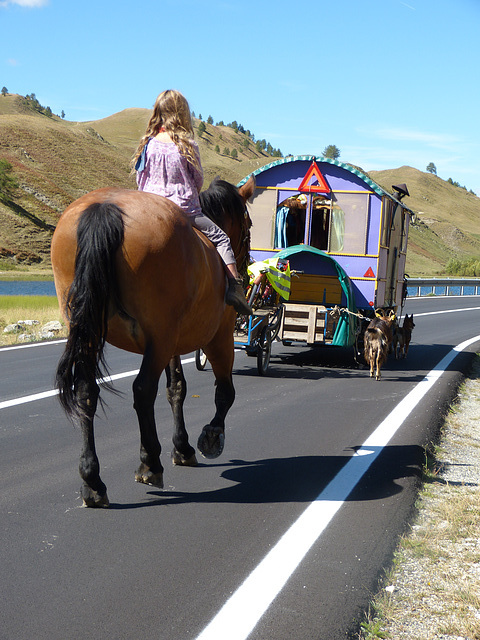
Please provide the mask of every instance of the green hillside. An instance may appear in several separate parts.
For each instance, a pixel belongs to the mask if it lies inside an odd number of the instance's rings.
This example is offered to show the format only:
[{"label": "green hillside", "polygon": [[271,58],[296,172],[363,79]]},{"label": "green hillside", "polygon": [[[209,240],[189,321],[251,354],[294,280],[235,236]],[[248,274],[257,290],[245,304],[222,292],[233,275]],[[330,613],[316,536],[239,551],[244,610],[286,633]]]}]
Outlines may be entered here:
[{"label": "green hillside", "polygon": [[[51,237],[60,213],[80,195],[100,187],[115,185],[135,189],[135,182],[130,170],[130,159],[150,117],[151,110],[135,108],[126,109],[107,118],[89,122],[68,122],[56,116],[49,117],[35,110],[23,96],[10,95],[0,96],[0,158],[10,163],[19,186],[10,201],[0,200],[0,268],[16,264],[33,265],[46,270],[50,269],[49,252]],[[422,172],[408,166],[386,171],[370,171],[370,177],[391,192],[391,185],[406,182],[411,196],[405,203],[416,212],[416,223],[411,230],[406,271],[411,275],[436,275],[442,273],[449,258],[456,257],[462,260],[480,256],[480,198],[431,174]],[[272,161],[272,157],[257,150],[254,144],[245,134],[237,133],[230,127],[205,124],[205,130],[200,136],[198,130],[199,120],[195,120],[196,138],[200,148],[206,187],[217,174],[234,184],[256,169]]]},{"label": "green hillside", "polygon": [[415,223],[411,227],[408,246],[406,271],[411,276],[430,276],[441,275],[450,258],[459,258],[462,262],[472,258],[480,259],[480,198],[460,187],[454,186],[432,174],[420,171],[411,167],[405,166],[397,169],[381,171],[369,171],[370,177],[385,189],[391,191],[391,185],[406,183],[410,194],[404,201],[415,213]]}]

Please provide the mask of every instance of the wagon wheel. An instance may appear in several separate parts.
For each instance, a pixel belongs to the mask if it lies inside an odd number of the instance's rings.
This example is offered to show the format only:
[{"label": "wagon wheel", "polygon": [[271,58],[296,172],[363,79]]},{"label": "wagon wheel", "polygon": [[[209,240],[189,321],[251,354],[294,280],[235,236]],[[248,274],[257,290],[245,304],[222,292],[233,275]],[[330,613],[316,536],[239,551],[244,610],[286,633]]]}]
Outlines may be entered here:
[{"label": "wagon wheel", "polygon": [[266,375],[270,360],[272,345],[272,333],[268,326],[263,328],[258,342],[257,353],[257,365],[258,373],[262,376]]},{"label": "wagon wheel", "polygon": [[202,349],[198,349],[195,354],[195,359],[196,367],[199,371],[204,370],[207,362],[207,357],[203,351]]},{"label": "wagon wheel", "polygon": [[272,343],[277,337],[280,329],[282,318],[284,308],[284,304],[280,304],[271,318],[268,326],[271,333],[271,337]]}]

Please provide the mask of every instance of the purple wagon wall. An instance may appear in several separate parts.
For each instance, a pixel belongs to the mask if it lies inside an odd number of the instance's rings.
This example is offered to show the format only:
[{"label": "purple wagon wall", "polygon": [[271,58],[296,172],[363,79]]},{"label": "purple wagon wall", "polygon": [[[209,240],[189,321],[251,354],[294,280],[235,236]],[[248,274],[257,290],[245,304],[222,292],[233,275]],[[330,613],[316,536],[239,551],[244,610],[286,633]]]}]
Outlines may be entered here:
[{"label": "purple wagon wall", "polygon": [[[382,221],[382,204],[385,198],[393,197],[354,167],[335,161],[307,156],[296,156],[277,161],[254,172],[256,179],[256,190],[252,204],[249,208],[255,231],[255,197],[276,189],[277,197],[273,203],[273,192],[271,207],[263,208],[259,224],[262,229],[262,237],[267,238],[269,225],[273,229],[275,225],[275,201],[277,206],[288,198],[300,193],[299,188],[302,182],[315,162],[332,194],[338,198],[345,194],[358,194],[361,200],[364,196],[367,209],[366,218],[364,251],[356,253],[325,251],[338,262],[351,279],[357,308],[366,309],[376,306],[381,306],[384,299],[388,249],[380,245]],[[272,241],[255,247],[255,233],[251,253],[254,260],[262,260],[274,256],[278,251]],[[345,221],[345,233],[348,233],[348,225]],[[271,209],[271,216],[270,224],[267,219]],[[246,183],[248,176],[238,184]],[[404,259],[400,263],[404,269]],[[359,224],[364,218],[358,218]],[[361,216],[365,215],[364,207]]]}]

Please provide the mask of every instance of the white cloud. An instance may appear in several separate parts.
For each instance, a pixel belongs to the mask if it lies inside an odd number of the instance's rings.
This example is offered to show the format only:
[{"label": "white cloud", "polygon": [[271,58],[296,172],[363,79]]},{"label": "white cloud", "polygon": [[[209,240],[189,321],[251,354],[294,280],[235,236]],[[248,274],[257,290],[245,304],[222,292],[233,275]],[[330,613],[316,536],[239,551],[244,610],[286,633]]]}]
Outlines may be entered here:
[{"label": "white cloud", "polygon": [[16,5],[29,8],[37,8],[42,7],[48,5],[49,0],[0,0],[0,7],[6,7],[10,5]]},{"label": "white cloud", "polygon": [[371,131],[371,134],[376,136],[384,140],[392,140],[412,143],[422,143],[429,147],[441,149],[449,149],[453,146],[458,145],[461,141],[457,136],[446,134],[427,133],[425,132],[406,129],[390,128],[385,128]]}]

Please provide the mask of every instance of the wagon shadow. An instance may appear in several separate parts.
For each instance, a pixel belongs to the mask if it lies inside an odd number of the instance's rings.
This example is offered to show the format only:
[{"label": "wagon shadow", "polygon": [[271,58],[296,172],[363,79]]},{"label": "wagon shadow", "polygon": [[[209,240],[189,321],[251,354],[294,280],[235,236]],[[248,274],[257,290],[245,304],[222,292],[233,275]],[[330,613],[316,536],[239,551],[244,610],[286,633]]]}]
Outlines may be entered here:
[{"label": "wagon shadow", "polygon": [[[270,378],[308,379],[314,380],[324,378],[369,378],[368,368],[363,358],[363,354],[358,355],[355,361],[353,348],[331,347],[315,347],[295,351],[291,353],[287,351],[272,353],[270,365],[266,376]],[[385,381],[406,382],[420,382],[425,376],[428,371],[435,367],[445,354],[449,352],[455,345],[434,345],[412,345],[407,358],[403,359],[395,359],[391,353],[387,362],[382,369],[382,377]],[[467,351],[458,354],[448,367],[450,371],[465,372],[468,368],[472,354]],[[234,370],[234,376],[257,376],[256,362],[252,357],[252,366]]]},{"label": "wagon shadow", "polygon": [[[354,377],[363,373],[360,367],[355,363],[353,349],[339,348],[308,348],[301,351],[276,353],[272,353],[266,378],[310,379],[314,380],[326,377]],[[237,368],[234,372],[235,377],[250,376],[258,376],[256,365],[256,359],[247,359],[245,368]]]},{"label": "wagon shadow", "polygon": [[283,503],[309,503],[318,499],[361,502],[388,498],[403,491],[405,479],[413,479],[414,483],[420,482],[422,465],[425,458],[424,448],[414,445],[386,446],[346,498],[342,488],[335,490],[335,483],[329,487],[328,494],[320,495],[347,463],[351,463],[351,474],[355,475],[357,464],[363,469],[365,465],[365,455],[373,455],[377,453],[373,447],[362,455],[352,456],[361,447],[352,447],[342,456],[305,456],[286,458],[271,458],[252,461],[242,460],[232,460],[225,465],[215,465],[223,469],[220,477],[234,483],[230,486],[196,493],[176,491],[148,491],[149,501],[127,504],[110,504],[112,509],[128,509],[177,504],[260,504]]}]

